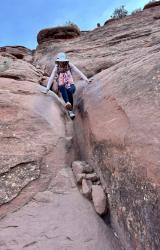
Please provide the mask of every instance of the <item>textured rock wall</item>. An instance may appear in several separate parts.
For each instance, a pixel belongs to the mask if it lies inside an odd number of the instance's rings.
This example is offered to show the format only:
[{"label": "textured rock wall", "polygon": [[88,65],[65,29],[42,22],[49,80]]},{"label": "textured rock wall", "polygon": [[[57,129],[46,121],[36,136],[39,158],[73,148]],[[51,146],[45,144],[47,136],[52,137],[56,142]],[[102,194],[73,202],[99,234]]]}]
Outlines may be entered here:
[{"label": "textured rock wall", "polygon": [[51,41],[46,41],[38,46],[34,55],[34,63],[41,65],[48,74],[50,74],[53,66],[56,53],[63,51],[67,52],[72,61],[89,76],[93,76],[93,82],[88,86],[80,84],[76,99],[77,115],[75,126],[79,148],[79,153],[82,159],[89,161],[94,167],[100,176],[103,184],[106,189],[110,203],[111,221],[119,236],[125,244],[126,249],[158,249],[160,242],[159,236],[160,232],[159,223],[159,192],[160,174],[159,170],[160,124],[159,110],[160,104],[160,66],[159,62],[160,54],[160,21],[159,17],[160,7],[159,6],[152,8],[148,8],[141,12],[134,15],[107,24],[103,27],[98,28],[79,37],[71,40]]},{"label": "textured rock wall", "polygon": [[[126,249],[158,249],[160,242],[160,229],[159,225],[160,209],[160,198],[159,194],[160,174],[159,164],[160,160],[159,152],[160,144],[160,118],[159,114],[160,102],[160,63],[159,65],[160,51],[159,40],[160,38],[159,21],[155,22],[153,18],[158,14],[156,7],[154,12],[146,11],[136,17],[141,27],[135,27],[135,17],[129,17],[121,21],[121,23],[115,23],[105,28],[106,34],[111,28],[116,30],[117,26],[122,30],[130,25],[126,31],[110,37],[110,48],[115,49],[116,53],[112,56],[112,60],[119,57],[121,61],[93,77],[94,81],[88,86],[80,86],[76,97],[77,103],[78,117],[75,122],[75,127],[80,148],[80,154],[81,158],[89,161],[94,167],[99,175],[108,195],[110,205],[111,221]],[[108,50],[108,46],[102,51]]]},{"label": "textured rock wall", "polygon": [[[102,185],[108,195],[112,225],[118,234],[126,249],[135,249],[158,250],[160,243],[160,229],[159,225],[160,211],[160,199],[159,195],[160,173],[159,166],[160,158],[159,154],[160,144],[160,118],[159,114],[160,102],[160,27],[160,6],[147,8],[142,12],[107,24],[90,32],[82,33],[80,37],[68,40],[61,39],[57,41],[51,39],[42,41],[35,51],[31,52],[25,49],[18,54],[14,47],[0,50],[0,63],[1,109],[0,113],[1,123],[1,144],[2,160],[0,184],[4,189],[0,203],[7,202],[15,197],[26,184],[39,177],[42,157],[49,153],[61,138],[64,129],[62,116],[56,108],[53,111],[53,118],[49,117],[46,112],[46,105],[50,110],[52,106],[39,96],[38,83],[44,74],[49,75],[54,64],[54,56],[61,51],[67,52],[72,61],[76,65],[89,77],[93,76],[93,82],[89,85],[77,82],[76,109],[77,118],[74,122],[80,159],[89,161],[100,177]],[[30,110],[36,102],[36,106],[32,114]],[[56,126],[50,130],[49,123]],[[61,129],[57,131],[57,121]],[[40,114],[44,119],[40,120]],[[52,137],[54,131],[54,141]],[[7,78],[17,79],[12,80]]]}]

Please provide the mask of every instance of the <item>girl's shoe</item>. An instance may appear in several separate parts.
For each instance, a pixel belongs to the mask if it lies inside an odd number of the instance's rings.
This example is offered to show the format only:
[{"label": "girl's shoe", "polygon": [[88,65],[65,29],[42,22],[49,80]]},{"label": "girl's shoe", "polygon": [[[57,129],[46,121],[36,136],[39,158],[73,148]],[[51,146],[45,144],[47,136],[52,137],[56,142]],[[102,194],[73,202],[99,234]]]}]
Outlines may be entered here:
[{"label": "girl's shoe", "polygon": [[73,120],[75,117],[75,115],[73,111],[68,111],[68,113],[71,119]]},{"label": "girl's shoe", "polygon": [[72,106],[70,102],[67,102],[65,105],[66,109],[70,111],[72,110]]}]

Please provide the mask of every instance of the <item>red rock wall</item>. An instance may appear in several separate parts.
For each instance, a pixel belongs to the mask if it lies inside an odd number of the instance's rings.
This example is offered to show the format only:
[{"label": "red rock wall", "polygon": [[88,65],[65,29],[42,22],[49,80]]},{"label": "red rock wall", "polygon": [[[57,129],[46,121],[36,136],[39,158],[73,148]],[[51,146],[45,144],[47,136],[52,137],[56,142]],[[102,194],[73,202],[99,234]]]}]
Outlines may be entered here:
[{"label": "red rock wall", "polygon": [[[115,40],[112,36],[112,40],[117,42],[115,48],[119,56],[126,54],[126,58],[114,66],[111,67],[94,76],[94,81],[82,90],[82,85],[77,93],[76,100],[77,113],[78,117],[75,122],[75,126],[79,148],[79,154],[81,158],[89,161],[94,167],[99,175],[108,195],[110,207],[111,223],[126,249],[159,249],[160,241],[160,197],[159,193],[160,179],[160,170],[159,166],[160,158],[159,152],[160,144],[160,118],[159,114],[160,104],[160,66],[159,62],[160,54],[160,47],[158,42],[159,32],[158,22],[150,21],[144,30],[134,29],[134,39],[130,31],[131,27],[126,31],[123,37],[119,35],[120,42],[118,42],[118,33]],[[150,14],[151,19],[151,12],[146,11],[143,15]],[[126,23],[121,24],[121,28],[126,25]],[[112,29],[117,28],[112,23]],[[152,12],[153,17],[157,12]],[[127,34],[130,34],[127,39]],[[153,31],[155,27],[156,32]]]},{"label": "red rock wall", "polygon": [[[126,17],[122,19],[81,35],[82,36],[69,40],[45,40],[38,46],[33,56],[33,61],[34,65],[39,66],[48,74],[50,74],[54,64],[54,58],[57,53],[61,51],[67,52],[73,63],[79,67],[88,77],[93,76],[93,82],[87,86],[80,86],[75,99],[77,117],[74,124],[77,138],[77,150],[81,159],[89,161],[100,176],[103,185],[108,195],[110,207],[111,223],[126,249],[136,249],[155,250],[159,249],[160,241],[160,220],[160,199],[159,195],[160,177],[160,171],[159,167],[160,159],[159,151],[160,147],[160,118],[159,114],[160,106],[160,47],[159,43],[160,39],[160,18],[159,20],[160,7],[156,7],[147,9],[135,15]],[[37,73],[36,68],[27,63],[23,63],[25,69],[30,68],[26,71],[20,68],[20,76],[24,77],[24,72],[32,72],[32,80],[38,82],[40,77]],[[5,71],[5,75],[13,77],[18,74],[14,67],[9,69],[10,63],[7,68],[1,67]],[[21,59],[17,59],[17,63],[21,63]],[[27,79],[31,76],[27,73]]]}]

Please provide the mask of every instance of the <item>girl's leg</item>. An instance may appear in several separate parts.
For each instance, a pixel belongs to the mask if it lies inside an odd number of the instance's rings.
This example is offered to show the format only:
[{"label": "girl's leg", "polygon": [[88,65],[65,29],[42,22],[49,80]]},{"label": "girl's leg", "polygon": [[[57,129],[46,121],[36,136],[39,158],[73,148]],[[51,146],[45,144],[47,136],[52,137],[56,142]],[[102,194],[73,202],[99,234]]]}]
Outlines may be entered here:
[{"label": "girl's leg", "polygon": [[63,86],[59,86],[59,89],[65,102],[65,103],[69,102],[69,98],[67,90],[65,87],[66,86],[61,85]]},{"label": "girl's leg", "polygon": [[73,94],[75,93],[76,89],[75,85],[73,83],[70,88],[67,89],[67,91],[70,104],[71,102],[72,108],[73,106]]}]

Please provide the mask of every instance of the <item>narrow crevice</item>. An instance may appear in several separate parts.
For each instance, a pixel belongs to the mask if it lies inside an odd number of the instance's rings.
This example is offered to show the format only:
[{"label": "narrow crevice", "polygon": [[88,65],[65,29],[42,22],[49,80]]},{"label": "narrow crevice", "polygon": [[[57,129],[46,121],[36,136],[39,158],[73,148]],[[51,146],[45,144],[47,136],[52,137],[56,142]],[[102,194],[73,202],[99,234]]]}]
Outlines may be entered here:
[{"label": "narrow crevice", "polygon": [[4,74],[4,73],[0,75],[1,78],[7,78],[17,80],[22,80],[20,81],[25,80],[21,78],[21,76],[14,75]]}]

